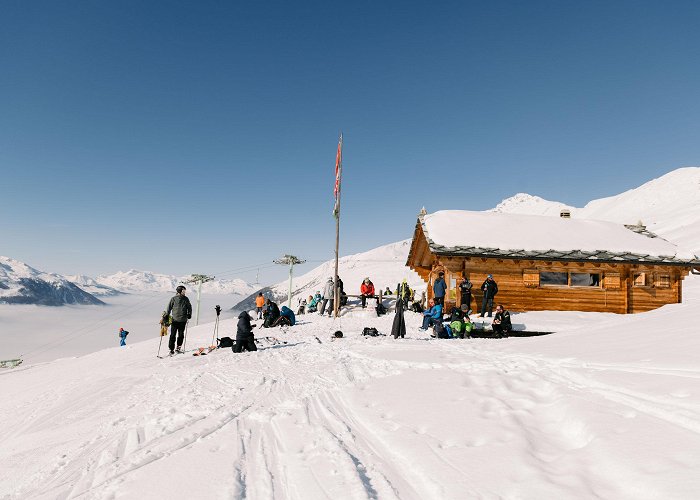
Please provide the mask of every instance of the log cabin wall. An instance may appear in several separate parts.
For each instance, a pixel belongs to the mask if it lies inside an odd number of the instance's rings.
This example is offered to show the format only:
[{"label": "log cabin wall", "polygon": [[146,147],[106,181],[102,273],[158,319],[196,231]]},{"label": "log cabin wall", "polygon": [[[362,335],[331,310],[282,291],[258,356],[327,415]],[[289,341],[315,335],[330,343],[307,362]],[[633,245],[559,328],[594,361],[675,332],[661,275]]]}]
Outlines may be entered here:
[{"label": "log cabin wall", "polygon": [[[461,305],[459,293],[456,286],[464,273],[473,283],[471,308],[476,312],[480,311],[483,296],[480,287],[488,274],[492,274],[500,289],[493,304],[501,303],[512,312],[547,310],[570,310],[594,312],[633,313],[651,310],[666,304],[680,302],[682,277],[687,269],[671,266],[647,266],[632,264],[609,264],[585,262],[566,262],[464,257],[436,256],[431,268],[426,267],[427,259],[422,259],[423,266],[413,267],[428,284],[428,298],[433,297],[432,284],[439,271],[444,271],[448,287],[444,310]],[[571,286],[571,273],[577,276],[588,274],[598,276],[599,286]],[[543,285],[539,280],[542,272],[561,277],[569,276],[567,285]]]}]

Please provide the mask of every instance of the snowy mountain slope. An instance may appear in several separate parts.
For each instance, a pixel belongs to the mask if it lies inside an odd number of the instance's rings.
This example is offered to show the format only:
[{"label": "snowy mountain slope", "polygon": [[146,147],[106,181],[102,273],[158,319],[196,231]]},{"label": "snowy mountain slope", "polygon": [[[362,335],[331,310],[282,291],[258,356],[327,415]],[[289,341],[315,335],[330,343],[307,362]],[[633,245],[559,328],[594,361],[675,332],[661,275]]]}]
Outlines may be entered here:
[{"label": "snowy mountain slope", "polygon": [[537,196],[530,195],[525,193],[517,193],[517,194],[500,202],[496,207],[489,211],[519,214],[533,215],[554,216],[559,216],[562,209],[567,209],[571,211],[577,210],[575,208],[558,202],[549,201]]},{"label": "snowy mountain slope", "polygon": [[[420,290],[425,290],[425,284],[417,274],[405,266],[406,261],[410,247],[411,239],[386,245],[364,252],[339,258],[339,275],[343,282],[345,292],[349,294],[359,294],[360,286],[365,277],[370,277],[377,291],[384,289],[388,286],[391,290],[395,290],[398,283],[406,279],[411,287]],[[334,275],[334,260],[330,260],[304,274],[293,278],[293,305],[296,309],[297,299],[306,298],[318,291],[323,292],[323,288],[328,278]],[[266,296],[270,296],[280,303],[286,303],[288,295],[288,279],[275,285],[260,290]],[[254,300],[257,290],[233,308],[238,310],[254,308]]]},{"label": "snowy mountain slope", "polygon": [[94,305],[103,304],[103,302],[70,281],[58,275],[43,272],[35,269],[24,263],[8,257],[0,256],[0,303],[11,304],[30,304],[54,306],[69,304],[87,304]]},{"label": "snowy mountain slope", "polygon": [[[172,292],[179,285],[191,277],[182,277],[135,270],[130,270],[126,272],[120,272],[110,275],[101,275],[94,279],[98,284],[131,293],[146,292]],[[256,286],[248,283],[241,279],[216,279],[202,285],[202,293],[215,294],[232,294],[244,296],[249,294],[256,290]],[[194,290],[197,284],[186,284],[189,290]]]},{"label": "snowy mountain slope", "polygon": [[[407,312],[408,339],[364,338],[359,333],[367,325],[388,333],[393,317],[360,312],[336,321],[314,315],[301,317],[300,324],[287,330],[265,330],[288,343],[238,355],[224,348],[200,359],[187,355],[157,360],[158,339],[69,359],[5,371],[0,374],[0,463],[0,498],[156,498],[385,499],[542,498],[691,499],[700,496],[700,371],[697,361],[700,337],[686,333],[700,306],[700,280],[695,279],[686,294],[687,302],[632,316],[567,312],[520,313],[513,316],[515,327],[556,331],[550,336],[499,340],[432,340],[416,329],[421,316]],[[211,324],[189,329],[188,346],[207,345],[211,339]],[[331,343],[328,334],[340,326],[347,337]],[[222,332],[233,332],[235,319],[221,323]]]},{"label": "snowy mountain slope", "polygon": [[696,255],[700,255],[700,167],[687,167],[672,171],[661,177],[618,195],[591,201],[582,208],[569,207],[564,204],[520,193],[501,202],[493,211],[523,214],[558,216],[561,208],[569,208],[573,218],[595,219],[625,224],[636,224],[641,221],[651,231],[681,247],[689,249]]},{"label": "snowy mountain slope", "polygon": [[121,294],[123,292],[99,283],[94,279],[85,275],[66,275],[62,277],[75,284],[84,290],[96,296],[112,296]]}]

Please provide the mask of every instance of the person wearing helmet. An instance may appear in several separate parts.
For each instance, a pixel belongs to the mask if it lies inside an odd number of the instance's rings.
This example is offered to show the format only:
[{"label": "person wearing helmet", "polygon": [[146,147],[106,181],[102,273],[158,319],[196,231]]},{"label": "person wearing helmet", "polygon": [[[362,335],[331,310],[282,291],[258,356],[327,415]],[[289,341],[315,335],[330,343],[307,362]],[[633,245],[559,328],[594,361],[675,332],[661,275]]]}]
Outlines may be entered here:
[{"label": "person wearing helmet", "polygon": [[186,295],[186,287],[181,285],[176,288],[176,294],[170,301],[165,316],[172,315],[171,333],[169,340],[169,347],[171,356],[176,350],[181,353],[181,347],[183,343],[185,328],[188,320],[191,319],[192,311],[192,307],[190,302]]}]

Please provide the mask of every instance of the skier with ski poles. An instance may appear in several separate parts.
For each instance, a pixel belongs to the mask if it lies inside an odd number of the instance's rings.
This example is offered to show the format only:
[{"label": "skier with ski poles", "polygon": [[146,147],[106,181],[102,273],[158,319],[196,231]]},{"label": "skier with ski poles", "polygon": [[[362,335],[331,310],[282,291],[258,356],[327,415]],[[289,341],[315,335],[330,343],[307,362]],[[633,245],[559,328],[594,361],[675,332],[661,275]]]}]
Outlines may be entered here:
[{"label": "skier with ski poles", "polygon": [[[172,321],[169,342],[170,355],[175,354],[175,349],[180,354],[182,348],[187,322],[191,318],[192,312],[192,307],[190,302],[186,295],[186,287],[181,285],[176,288],[176,294],[170,301],[165,316],[172,315]],[[177,349],[176,346],[176,336],[177,338]]]}]

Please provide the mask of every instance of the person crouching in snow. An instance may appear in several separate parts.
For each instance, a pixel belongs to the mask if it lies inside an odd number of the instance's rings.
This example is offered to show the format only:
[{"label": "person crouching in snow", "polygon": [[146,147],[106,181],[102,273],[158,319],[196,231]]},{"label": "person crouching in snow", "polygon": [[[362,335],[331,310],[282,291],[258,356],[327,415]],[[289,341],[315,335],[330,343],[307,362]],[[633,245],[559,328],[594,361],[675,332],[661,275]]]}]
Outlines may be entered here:
[{"label": "person crouching in snow", "polygon": [[253,327],[256,325],[251,325],[251,317],[246,310],[239,314],[238,319],[237,328],[236,341],[232,348],[234,353],[240,353],[244,350],[251,352],[253,351],[257,351],[257,347],[255,343],[255,338],[253,332]]},{"label": "person crouching in snow", "polygon": [[293,311],[286,306],[282,306],[281,310],[280,315],[275,321],[272,325],[273,327],[280,326],[293,326],[295,323],[295,316]]},{"label": "person crouching in snow", "polygon": [[492,328],[494,333],[498,338],[507,337],[509,336],[509,333],[512,329],[512,325],[509,312],[505,310],[502,304],[499,304],[496,308],[496,314],[494,320],[492,324]]},{"label": "person crouching in snow", "polygon": [[430,299],[429,302],[430,309],[426,310],[423,314],[424,315],[423,322],[421,329],[425,331],[431,326],[442,322],[442,305],[435,303],[434,299]]},{"label": "person crouching in snow", "polygon": [[125,330],[122,328],[120,328],[119,332],[120,342],[120,346],[125,346],[126,344],[125,340],[129,332]]}]

